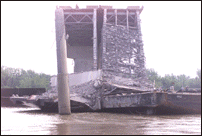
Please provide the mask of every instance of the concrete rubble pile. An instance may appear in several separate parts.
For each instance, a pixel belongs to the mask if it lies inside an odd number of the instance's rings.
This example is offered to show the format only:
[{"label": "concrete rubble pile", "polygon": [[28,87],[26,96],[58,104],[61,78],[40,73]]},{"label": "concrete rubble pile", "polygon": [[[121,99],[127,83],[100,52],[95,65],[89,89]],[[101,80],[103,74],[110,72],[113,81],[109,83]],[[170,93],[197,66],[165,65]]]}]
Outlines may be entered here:
[{"label": "concrete rubble pile", "polygon": [[[97,103],[96,99],[101,97],[101,83],[97,83],[100,81],[96,80],[91,80],[91,81],[78,85],[74,85],[69,87],[70,91],[70,99],[78,102],[85,103],[87,105],[92,109],[97,109],[96,105]],[[36,99],[49,99],[56,100],[57,102],[58,96],[58,91],[56,87],[54,87],[49,90],[41,95],[38,95]]]},{"label": "concrete rubble pile", "polygon": [[105,79],[106,80],[111,83],[114,83],[129,86],[133,85],[139,87],[143,90],[147,90],[152,88],[153,87],[149,82],[146,76],[145,61],[144,53],[143,48],[143,44],[141,38],[141,34],[138,29],[131,29],[127,30],[126,26],[118,26],[110,25],[106,24],[103,28],[103,42],[106,42],[106,50],[102,49],[104,50],[103,55],[103,65],[102,63],[103,71],[103,75]]}]

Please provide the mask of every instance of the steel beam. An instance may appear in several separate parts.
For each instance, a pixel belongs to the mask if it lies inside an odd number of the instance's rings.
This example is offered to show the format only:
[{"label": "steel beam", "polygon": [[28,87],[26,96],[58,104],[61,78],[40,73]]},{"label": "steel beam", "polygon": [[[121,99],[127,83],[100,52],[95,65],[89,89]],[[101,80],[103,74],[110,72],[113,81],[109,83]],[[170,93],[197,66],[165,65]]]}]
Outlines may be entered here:
[{"label": "steel beam", "polygon": [[71,17],[76,21],[73,23],[83,23],[81,22],[84,18],[88,17],[91,21],[90,22],[94,21],[93,20],[89,15],[85,15],[79,20],[76,19],[73,15],[69,14],[69,15],[65,17],[65,21],[65,22],[69,22],[67,21],[66,20],[70,17]]},{"label": "steel beam", "polygon": [[64,15],[70,15],[68,14],[75,15],[84,15],[88,14],[89,15],[93,15],[93,12],[64,12]]},{"label": "steel beam", "polygon": [[71,24],[93,24],[93,22],[65,22],[66,25]]},{"label": "steel beam", "polygon": [[[125,15],[125,12],[118,12],[120,13],[116,13],[119,15]],[[114,15],[114,12],[108,12],[107,15]],[[131,13],[129,14],[131,15],[135,15],[135,12]]]},{"label": "steel beam", "polygon": [[109,20],[115,15],[111,15],[108,19],[107,17],[107,22],[111,21]]}]

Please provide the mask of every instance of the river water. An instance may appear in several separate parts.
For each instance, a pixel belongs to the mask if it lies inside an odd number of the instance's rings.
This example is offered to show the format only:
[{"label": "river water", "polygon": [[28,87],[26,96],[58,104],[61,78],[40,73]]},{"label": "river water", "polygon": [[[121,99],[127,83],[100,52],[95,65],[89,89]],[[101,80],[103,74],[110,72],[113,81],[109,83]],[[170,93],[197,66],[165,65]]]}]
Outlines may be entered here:
[{"label": "river water", "polygon": [[45,113],[41,112],[36,108],[9,108],[1,107],[1,134],[4,135],[77,135],[111,135],[109,134],[118,135],[166,135],[178,135],[176,134],[185,135],[201,135],[201,114],[193,115],[137,115],[133,114],[113,113],[93,112],[73,113],[70,115],[60,115],[57,113]]}]

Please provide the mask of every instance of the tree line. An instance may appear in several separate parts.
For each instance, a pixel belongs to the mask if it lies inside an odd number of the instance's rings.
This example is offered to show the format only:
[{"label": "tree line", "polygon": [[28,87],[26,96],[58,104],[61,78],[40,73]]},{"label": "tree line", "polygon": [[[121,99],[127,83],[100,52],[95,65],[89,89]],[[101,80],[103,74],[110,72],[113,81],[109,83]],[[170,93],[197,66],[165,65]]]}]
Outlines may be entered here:
[{"label": "tree line", "polygon": [[157,72],[153,69],[147,69],[146,71],[148,79],[152,82],[154,83],[155,81],[155,88],[157,88],[161,87],[163,89],[168,89],[171,87],[169,86],[174,86],[175,91],[176,90],[180,90],[182,86],[184,87],[188,86],[190,88],[201,88],[201,69],[199,69],[196,71],[197,75],[198,76],[194,78],[190,78],[190,77],[183,74],[181,75],[177,75],[177,76],[172,74],[168,74],[163,77],[159,76]]},{"label": "tree line", "polygon": [[[2,66],[1,67],[1,88],[46,88],[46,90],[50,89],[50,81],[51,75],[47,75],[43,73],[35,73],[34,71],[30,70],[24,71],[26,70],[21,69],[13,68]],[[175,90],[180,90],[181,86],[185,87],[187,86],[191,88],[201,88],[201,69],[198,69],[196,73],[197,73],[197,77],[193,78],[190,78],[190,77],[183,74],[184,75],[180,75],[176,76],[172,74],[170,75],[166,75],[163,77],[159,76],[157,72],[153,69],[147,69],[146,71],[148,79],[153,83],[155,82],[155,88],[157,88],[161,87],[163,89],[167,89],[171,87],[169,86],[174,86]]]},{"label": "tree line", "polygon": [[35,73],[34,71],[30,70],[24,71],[26,70],[16,68],[12,68],[3,66],[1,66],[1,88],[46,88],[46,90],[50,89],[50,80],[51,76],[43,73]]}]

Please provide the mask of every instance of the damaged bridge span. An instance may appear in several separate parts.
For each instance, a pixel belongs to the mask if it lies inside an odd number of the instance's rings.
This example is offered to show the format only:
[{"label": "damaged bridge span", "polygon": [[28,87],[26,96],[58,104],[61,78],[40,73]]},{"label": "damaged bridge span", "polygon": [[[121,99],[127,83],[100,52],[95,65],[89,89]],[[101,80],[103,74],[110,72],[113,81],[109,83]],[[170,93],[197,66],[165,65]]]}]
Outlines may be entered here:
[{"label": "damaged bridge span", "polygon": [[[76,104],[84,105],[94,111],[106,109],[146,107],[149,108],[155,107],[165,102],[165,93],[153,93],[153,85],[148,80],[146,76],[145,61],[140,21],[140,15],[144,7],[134,6],[128,6],[127,9],[113,9],[112,6],[88,6],[84,9],[74,9],[69,6],[60,6],[64,19],[63,23],[65,26],[63,30],[66,36],[67,57],[74,59],[75,64],[74,69],[74,73],[68,74],[70,95],[71,105]],[[53,76],[51,80],[52,89],[34,99],[41,102],[35,103],[37,105],[42,108],[45,105],[56,103],[54,108],[57,109],[58,96],[57,83],[57,76]],[[43,106],[39,103],[43,103]]]},{"label": "damaged bridge span", "polygon": [[[119,106],[120,107],[126,107],[134,104],[136,100],[143,101],[143,97],[148,97],[148,99],[154,98],[140,93],[146,92],[150,93],[153,87],[147,80],[145,66],[145,58],[143,49],[143,45],[140,21],[140,14],[144,7],[134,6],[128,6],[127,9],[113,9],[112,6],[88,6],[84,9],[73,9],[68,6],[61,6],[64,12],[65,30],[67,36],[68,34],[68,39],[66,40],[67,46],[67,58],[73,58],[75,62],[75,67],[74,69],[75,73],[90,73],[90,71],[99,71],[101,72],[100,76],[93,80],[94,79],[89,80],[88,78],[82,77],[86,84],[81,84],[76,87],[70,85],[70,92],[76,92],[80,97],[84,97],[92,101],[86,105],[90,106],[94,110],[110,107],[111,108]],[[97,87],[93,86],[90,82],[94,82]],[[142,106],[148,106],[148,103],[142,104]],[[71,75],[69,75],[69,80],[71,83]],[[153,104],[150,99],[150,105]],[[127,103],[124,106],[123,102]],[[111,101],[107,101],[108,98]],[[139,101],[136,105],[138,106]]]}]

